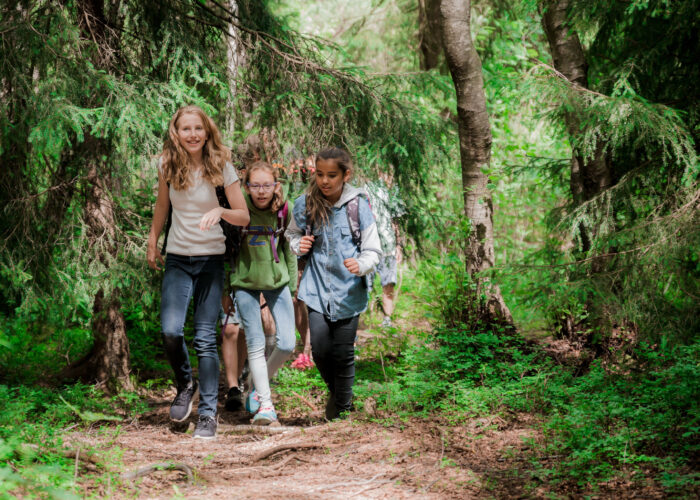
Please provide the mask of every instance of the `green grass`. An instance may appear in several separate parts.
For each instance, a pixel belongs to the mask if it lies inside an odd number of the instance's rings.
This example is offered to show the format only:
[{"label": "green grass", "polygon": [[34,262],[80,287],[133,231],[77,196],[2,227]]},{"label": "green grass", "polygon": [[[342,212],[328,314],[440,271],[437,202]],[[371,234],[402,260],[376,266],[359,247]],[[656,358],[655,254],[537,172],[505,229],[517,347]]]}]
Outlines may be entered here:
[{"label": "green grass", "polygon": [[[3,424],[0,428],[0,499],[21,497],[26,498],[81,498],[81,481],[91,478],[97,478],[108,471],[104,469],[75,478],[75,459],[64,456],[61,452],[66,434],[70,431],[80,430],[98,422],[123,419],[146,410],[140,396],[128,393],[108,398],[94,387],[77,384],[63,387],[60,391],[43,388],[20,386],[10,387],[0,384],[0,420]],[[112,449],[109,453],[101,452],[106,467],[112,461],[118,461],[118,450]],[[118,432],[118,427],[105,427]]]}]

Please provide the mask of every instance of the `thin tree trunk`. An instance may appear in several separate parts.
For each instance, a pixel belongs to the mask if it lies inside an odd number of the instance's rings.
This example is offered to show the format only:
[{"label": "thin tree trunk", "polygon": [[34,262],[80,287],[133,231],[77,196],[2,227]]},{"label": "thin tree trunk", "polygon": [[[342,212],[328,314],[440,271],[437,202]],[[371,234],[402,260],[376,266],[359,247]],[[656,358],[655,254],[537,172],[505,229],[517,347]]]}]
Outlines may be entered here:
[{"label": "thin tree trunk", "polygon": [[422,70],[429,70],[438,67],[442,50],[442,38],[440,18],[440,0],[419,0],[419,32],[420,64]]},{"label": "thin tree trunk", "polygon": [[[587,70],[588,66],[579,38],[569,25],[567,18],[570,0],[553,0],[545,3],[542,15],[542,25],[548,40],[555,69],[564,75],[570,82],[583,88],[588,88]],[[573,152],[571,175],[571,190],[574,201],[578,204],[591,199],[609,187],[612,183],[612,178],[609,166],[603,152],[604,144],[599,144],[592,158],[586,158],[575,148]],[[573,139],[581,133],[580,126],[580,120],[574,111],[566,114],[565,119],[568,133]]]},{"label": "thin tree trunk", "polygon": [[[235,130],[235,118],[237,91],[238,90],[237,81],[239,75],[239,71],[245,59],[244,46],[240,38],[241,36],[240,30],[231,23],[229,25],[227,41],[227,69],[230,93],[227,99],[227,113],[225,125],[225,130],[228,137],[232,137]],[[236,0],[229,0],[228,4],[230,12],[237,15],[238,13],[238,6]]]},{"label": "thin tree trunk", "polygon": [[[568,21],[568,12],[571,4],[570,0],[545,0],[541,5],[542,25],[548,40],[554,67],[575,86],[585,89],[589,86],[587,71],[588,67],[584,51],[579,38]],[[570,110],[565,115],[565,124],[573,145],[572,152],[570,186],[571,194],[575,205],[579,205],[597,196],[613,184],[610,166],[604,152],[605,143],[598,143],[592,156],[585,157],[576,144],[576,138],[582,134],[581,121],[575,110]],[[583,331],[593,331],[593,329],[582,327],[572,315],[566,315],[561,321],[560,334],[579,343]],[[599,229],[595,226],[590,228],[581,223],[578,228],[581,251],[586,255],[592,248]],[[599,275],[607,268],[610,258],[605,256],[597,256],[591,261],[590,270],[593,275]],[[587,343],[593,345],[599,342],[591,333],[583,334]],[[586,307],[589,311],[596,309],[590,298],[586,301]],[[596,319],[591,315],[584,323],[599,322],[600,318]]]},{"label": "thin tree trunk", "polygon": [[440,7],[441,28],[446,57],[457,95],[458,123],[465,216],[472,222],[466,253],[466,264],[468,273],[476,278],[488,297],[487,309],[480,314],[512,324],[512,318],[497,286],[486,283],[477,274],[492,267],[494,263],[493,222],[493,207],[487,177],[482,170],[489,167],[492,139],[486,105],[481,62],[471,39],[470,26],[470,0],[442,0]]}]

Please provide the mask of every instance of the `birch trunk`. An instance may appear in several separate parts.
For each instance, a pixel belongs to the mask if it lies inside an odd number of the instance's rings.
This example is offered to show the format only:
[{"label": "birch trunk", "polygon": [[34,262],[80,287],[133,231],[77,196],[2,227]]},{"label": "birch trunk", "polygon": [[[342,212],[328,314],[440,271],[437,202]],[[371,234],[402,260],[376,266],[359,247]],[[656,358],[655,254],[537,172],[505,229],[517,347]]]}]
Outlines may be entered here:
[{"label": "birch trunk", "polygon": [[[235,131],[235,123],[236,101],[238,88],[237,83],[240,68],[244,62],[244,50],[240,31],[231,22],[228,27],[227,46],[227,71],[230,91],[227,100],[227,109],[225,125],[225,132],[228,137],[232,138]],[[236,0],[229,0],[228,5],[230,13],[237,17],[238,14],[238,6]]]},{"label": "birch trunk", "polygon": [[512,318],[497,286],[488,283],[477,274],[494,266],[493,221],[493,206],[490,192],[487,186],[488,179],[483,170],[489,167],[492,139],[486,105],[481,62],[472,41],[470,29],[470,0],[442,0],[440,7],[441,28],[446,57],[457,95],[458,125],[465,216],[471,221],[471,230],[467,244],[466,257],[467,272],[479,283],[480,290],[487,296],[486,309],[480,308],[480,315],[512,324]]}]

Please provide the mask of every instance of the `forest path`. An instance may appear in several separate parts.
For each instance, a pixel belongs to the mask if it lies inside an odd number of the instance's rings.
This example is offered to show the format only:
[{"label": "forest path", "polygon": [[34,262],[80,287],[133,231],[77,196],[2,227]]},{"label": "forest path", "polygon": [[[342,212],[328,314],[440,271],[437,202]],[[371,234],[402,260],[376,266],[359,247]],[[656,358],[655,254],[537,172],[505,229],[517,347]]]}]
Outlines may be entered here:
[{"label": "forest path", "polygon": [[[252,433],[241,426],[248,423],[250,416],[245,412],[222,412],[219,417],[219,433],[213,442],[192,439],[192,423],[186,434],[171,432],[168,423],[168,398],[150,401],[155,408],[130,424],[111,431],[107,428],[91,433],[75,434],[74,438],[98,451],[118,447],[122,452],[123,473],[158,463],[183,463],[194,471],[194,481],[189,482],[185,473],[175,470],[159,470],[133,480],[124,480],[118,485],[98,485],[99,492],[111,498],[246,498],[327,499],[331,498],[386,499],[421,498],[426,499],[516,497],[524,493],[523,474],[516,474],[523,464],[517,452],[525,447],[522,439],[534,434],[528,421],[508,424],[500,419],[475,419],[466,425],[456,426],[437,421],[413,420],[397,425],[383,426],[362,417],[328,423],[318,414],[293,421],[282,418],[281,425],[290,429],[278,434]],[[281,446],[291,447],[262,458],[263,454]]]}]

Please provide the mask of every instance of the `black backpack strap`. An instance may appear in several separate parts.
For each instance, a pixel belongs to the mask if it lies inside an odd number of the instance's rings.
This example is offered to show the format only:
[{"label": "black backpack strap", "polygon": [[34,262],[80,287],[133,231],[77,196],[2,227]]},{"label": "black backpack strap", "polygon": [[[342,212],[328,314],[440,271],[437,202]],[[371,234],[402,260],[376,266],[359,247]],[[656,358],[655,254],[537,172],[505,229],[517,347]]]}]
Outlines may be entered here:
[{"label": "black backpack strap", "polygon": [[229,209],[231,208],[230,205],[226,196],[225,189],[223,185],[219,186],[216,186],[215,189],[218,202],[220,206],[224,208]]},{"label": "black backpack strap", "polygon": [[[232,269],[235,267],[245,229],[236,226],[229,223],[222,218],[219,222],[225,237],[226,247],[224,257],[229,263]],[[223,185],[215,186],[215,192],[219,206],[227,209],[231,208]]]},{"label": "black backpack strap", "polygon": [[[165,230],[165,235],[161,249],[161,254],[162,256],[166,254],[166,248],[169,231],[171,227],[172,223],[172,204],[173,203],[169,202],[169,210]],[[167,183],[168,191],[168,197],[169,195],[170,183]]]},{"label": "black backpack strap", "polygon": [[[361,252],[361,233],[359,215],[359,198],[361,197],[357,196],[350,200],[346,205],[346,211],[353,244],[357,247],[358,253]],[[369,281],[369,275],[361,277],[361,284],[366,288],[371,288]]]}]

